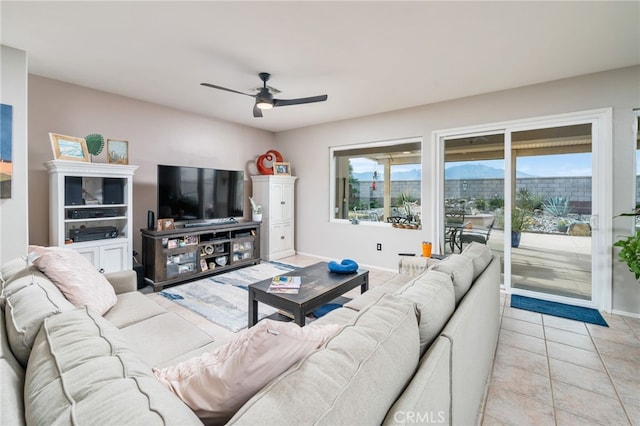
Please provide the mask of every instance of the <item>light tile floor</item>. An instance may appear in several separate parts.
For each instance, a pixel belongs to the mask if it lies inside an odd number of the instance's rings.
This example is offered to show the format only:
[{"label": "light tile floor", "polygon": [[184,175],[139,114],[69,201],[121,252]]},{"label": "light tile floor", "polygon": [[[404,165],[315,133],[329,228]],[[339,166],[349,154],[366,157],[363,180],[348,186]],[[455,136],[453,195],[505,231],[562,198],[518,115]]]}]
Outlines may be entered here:
[{"label": "light tile floor", "polygon": [[501,296],[502,318],[498,346],[481,421],[483,425],[640,425],[640,319],[603,314],[609,328],[511,308],[508,294]]},{"label": "light tile floor", "polygon": [[[496,355],[483,410],[478,416],[482,426],[496,425],[640,425],[640,319],[603,314],[610,328],[510,308],[508,295],[501,294],[501,327]],[[178,305],[157,294],[149,294],[154,300],[210,333],[220,345],[233,336],[231,332]],[[382,285],[396,275],[392,272],[370,268],[370,288]],[[297,255],[279,261],[300,266],[307,266],[320,260],[313,257]],[[355,297],[360,291],[355,289],[345,295]]]}]

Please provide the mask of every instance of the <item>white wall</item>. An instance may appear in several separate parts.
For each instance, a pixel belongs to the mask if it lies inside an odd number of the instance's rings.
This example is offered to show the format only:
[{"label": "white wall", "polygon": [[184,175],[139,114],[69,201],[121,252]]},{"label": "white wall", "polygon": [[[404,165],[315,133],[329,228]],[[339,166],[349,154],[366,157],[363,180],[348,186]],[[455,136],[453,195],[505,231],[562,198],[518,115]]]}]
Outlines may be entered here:
[{"label": "white wall", "polygon": [[[428,171],[433,163],[432,132],[437,130],[609,107],[613,107],[613,212],[630,211],[635,201],[633,184],[635,153],[632,130],[632,109],[640,106],[640,66],[623,69],[450,101],[410,109],[279,133],[275,137],[270,133],[35,76],[29,76],[29,230],[31,243],[48,244],[48,207],[47,176],[42,163],[52,158],[48,132],[82,136],[95,132],[130,141],[130,162],[141,166],[134,179],[134,229],[146,227],[146,211],[156,209],[155,164],[165,163],[248,169],[253,175],[255,157],[275,146],[292,165],[293,173],[299,177],[296,193],[296,247],[298,251],[333,259],[352,257],[360,263],[396,270],[399,252],[418,252],[420,241],[433,239],[428,230],[416,231],[329,223],[329,146],[413,137],[424,139],[423,159],[425,179],[430,180]],[[640,293],[638,284],[624,266],[617,261],[617,253],[613,251],[613,310],[640,314]],[[436,198],[425,181],[422,195],[425,220],[429,220],[428,206],[436,206]],[[615,220],[614,237],[631,232],[631,221]],[[139,233],[134,233],[134,246],[140,251]],[[384,251],[377,252],[374,245],[380,241]],[[104,154],[95,161],[105,162]]]},{"label": "white wall", "polygon": [[28,172],[27,153],[27,57],[26,52],[5,46],[0,46],[0,77],[0,102],[13,106],[13,133],[12,160],[13,166],[12,189],[12,195],[10,199],[0,199],[0,263],[26,254],[29,234],[27,225],[28,207],[27,199],[28,195],[28,183],[27,176]]},{"label": "white wall", "polygon": [[[399,252],[418,252],[421,240],[433,240],[428,229],[418,231],[334,223],[329,223],[329,147],[374,141],[416,137],[423,137],[423,218],[429,222],[429,205],[435,210],[437,201],[429,184],[437,178],[429,174],[434,165],[432,133],[438,130],[609,107],[613,107],[613,212],[630,211],[635,202],[634,177],[635,148],[632,131],[632,109],[640,107],[640,66],[622,69],[444,102],[410,109],[283,132],[276,135],[276,146],[292,164],[293,171],[298,177],[296,198],[296,249],[301,252],[333,259],[352,258],[365,265],[371,265],[396,270]],[[613,288],[613,310],[640,314],[640,286],[617,260],[617,254],[612,251],[614,265]],[[631,232],[630,222],[614,221],[614,237]],[[383,252],[376,251],[377,242],[383,243]]]},{"label": "white wall", "polygon": [[[245,170],[245,190],[247,198],[251,194],[249,176],[256,173],[255,161],[259,155],[274,147],[274,137],[272,133],[157,105],[29,74],[29,203],[30,209],[29,220],[30,240],[32,244],[47,245],[49,241],[48,217],[49,213],[48,176],[43,163],[53,158],[48,132],[83,137],[96,132],[107,138],[127,140],[129,144],[129,163],[140,166],[134,176],[133,196],[134,200],[133,225],[134,249],[141,254],[141,239],[139,229],[146,227],[148,210],[157,211],[157,164],[164,164]],[[105,151],[93,158],[94,162],[107,162]]]}]

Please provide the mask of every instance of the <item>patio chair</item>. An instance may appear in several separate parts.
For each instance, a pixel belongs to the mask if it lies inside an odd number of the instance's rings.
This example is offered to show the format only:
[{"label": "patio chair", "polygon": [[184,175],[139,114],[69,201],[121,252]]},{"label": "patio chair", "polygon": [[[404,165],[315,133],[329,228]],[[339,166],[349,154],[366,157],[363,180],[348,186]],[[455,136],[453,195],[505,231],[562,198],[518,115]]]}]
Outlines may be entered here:
[{"label": "patio chair", "polygon": [[467,229],[463,228],[460,234],[459,239],[459,247],[462,252],[462,245],[466,243],[476,242],[481,243],[486,245],[495,222],[495,217],[490,224],[488,228],[475,228]]},{"label": "patio chair", "polygon": [[461,250],[461,245],[459,241],[459,234],[461,230],[464,225],[465,214],[464,210],[458,209],[453,209],[445,212],[445,245],[449,244],[452,253],[454,252],[456,246]]}]

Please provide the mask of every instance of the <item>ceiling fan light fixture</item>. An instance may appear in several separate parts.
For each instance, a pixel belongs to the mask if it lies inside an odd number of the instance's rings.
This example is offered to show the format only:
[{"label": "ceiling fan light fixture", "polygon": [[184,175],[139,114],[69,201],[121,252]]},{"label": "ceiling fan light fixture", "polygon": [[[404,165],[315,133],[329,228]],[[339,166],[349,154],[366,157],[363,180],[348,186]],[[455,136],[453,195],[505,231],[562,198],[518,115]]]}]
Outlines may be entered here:
[{"label": "ceiling fan light fixture", "polygon": [[327,94],[323,95],[302,98],[288,99],[274,99],[273,95],[281,92],[275,89],[273,93],[266,83],[270,78],[270,73],[260,73],[259,76],[263,83],[262,87],[258,89],[258,94],[253,94],[247,93],[208,83],[201,83],[201,85],[212,88],[238,94],[253,98],[255,101],[253,108],[253,115],[255,118],[259,118],[263,116],[261,111],[270,109],[276,107],[314,103],[326,101],[328,98]]},{"label": "ceiling fan light fixture", "polygon": [[256,106],[261,109],[265,110],[266,109],[271,109],[273,106],[273,97],[269,91],[265,86],[259,92],[256,97]]},{"label": "ceiling fan light fixture", "polygon": [[273,106],[273,104],[265,100],[257,100],[256,105],[259,108],[263,110],[271,109]]}]

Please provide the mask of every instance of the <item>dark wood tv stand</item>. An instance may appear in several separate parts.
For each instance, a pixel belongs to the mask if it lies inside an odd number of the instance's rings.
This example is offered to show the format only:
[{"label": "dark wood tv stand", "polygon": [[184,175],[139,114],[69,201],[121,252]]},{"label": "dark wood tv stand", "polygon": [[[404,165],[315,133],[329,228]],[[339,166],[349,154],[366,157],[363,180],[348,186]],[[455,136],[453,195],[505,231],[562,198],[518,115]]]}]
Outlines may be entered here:
[{"label": "dark wood tv stand", "polygon": [[235,269],[260,263],[260,222],[240,222],[236,223],[223,223],[161,231],[142,229],[142,260],[145,272],[145,281],[153,286],[154,291],[159,291],[168,286]]}]

